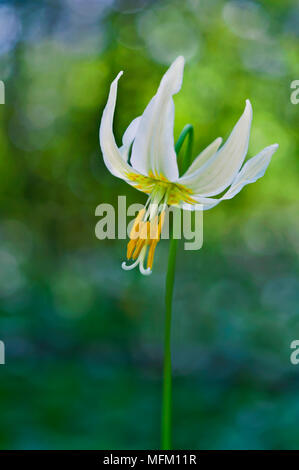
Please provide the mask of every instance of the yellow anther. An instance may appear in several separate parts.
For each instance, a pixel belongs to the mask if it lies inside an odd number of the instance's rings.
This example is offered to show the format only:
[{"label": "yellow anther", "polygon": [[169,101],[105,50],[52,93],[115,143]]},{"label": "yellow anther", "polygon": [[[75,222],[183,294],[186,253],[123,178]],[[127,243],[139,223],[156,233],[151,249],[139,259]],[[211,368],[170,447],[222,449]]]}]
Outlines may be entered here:
[{"label": "yellow anther", "polygon": [[129,241],[127,247],[127,259],[130,259],[137,243],[137,239],[133,239]]},{"label": "yellow anther", "polygon": [[147,259],[147,268],[148,268],[152,269],[154,258],[155,249],[157,245],[158,241],[152,241],[150,245],[150,246]]},{"label": "yellow anther", "polygon": [[150,231],[149,236],[150,240],[155,240],[159,239],[159,225],[158,220],[159,220],[158,216],[155,216],[154,220],[150,222]]},{"label": "yellow anther", "polygon": [[137,259],[137,258],[139,255],[142,249],[145,244],[145,240],[139,239],[137,243],[136,242],[136,247],[134,252],[132,256],[133,261],[134,260]]},{"label": "yellow anther", "polygon": [[131,230],[129,238],[132,239],[137,239],[139,236],[138,232],[139,226],[139,224],[143,217],[145,213],[145,208],[144,208],[140,210],[137,216],[134,221],[133,226]]},{"label": "yellow anther", "polygon": [[158,236],[160,239],[161,232],[163,227],[165,216],[165,210],[161,212],[160,217],[158,228]]},{"label": "yellow anther", "polygon": [[139,233],[139,238],[143,240],[147,240],[148,238],[149,231],[150,227],[150,222],[143,222],[139,225],[141,225],[140,234]]}]

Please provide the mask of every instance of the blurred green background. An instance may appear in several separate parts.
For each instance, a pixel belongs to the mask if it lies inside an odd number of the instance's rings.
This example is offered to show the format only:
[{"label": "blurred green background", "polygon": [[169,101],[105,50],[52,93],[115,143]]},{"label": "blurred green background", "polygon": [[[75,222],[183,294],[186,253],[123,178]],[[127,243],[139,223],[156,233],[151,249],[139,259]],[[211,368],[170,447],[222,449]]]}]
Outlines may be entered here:
[{"label": "blurred green background", "polygon": [[185,1],[113,0],[78,0],[0,2],[0,78],[6,85],[6,104],[0,106],[0,338],[6,345],[6,365],[0,366],[0,449],[159,449],[163,323],[163,299],[168,241],[158,244],[153,275],[145,278],[136,271],[122,272],[126,240],[97,240],[94,231],[96,223],[95,207],[102,202],[115,204],[119,195],[126,195],[129,203],[146,201],[145,196],[111,175],[103,164],[98,142],[98,127],[112,78],[122,69],[114,127],[118,141],[129,122],[142,112],[171,61],[181,53],[187,60],[182,91],[175,97],[176,111],[175,138],[186,123],[195,125],[194,157],[218,135],[226,139],[243,110],[245,99],[250,98],[254,111],[249,157],[276,141],[281,145],[263,179],[243,189],[237,197],[204,213],[204,246],[197,252],[179,250],[174,300],[173,337],[174,394],[173,439],[175,448],[204,449],[299,449],[299,367],[290,363],[290,341],[299,339],[298,218],[298,145],[299,105],[290,104],[290,83],[299,77],[299,11],[297,2],[288,0],[258,1],[190,0]]}]

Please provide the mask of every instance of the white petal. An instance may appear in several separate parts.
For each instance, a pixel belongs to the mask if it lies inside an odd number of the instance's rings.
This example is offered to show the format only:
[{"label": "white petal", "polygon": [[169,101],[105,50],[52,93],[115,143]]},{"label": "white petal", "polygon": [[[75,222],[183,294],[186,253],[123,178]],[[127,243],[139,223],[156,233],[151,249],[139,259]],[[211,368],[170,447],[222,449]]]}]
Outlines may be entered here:
[{"label": "white petal", "polygon": [[243,162],[247,152],[252,118],[252,109],[249,100],[246,100],[246,105],[243,113],[223,147],[192,175],[188,177],[183,177],[179,182],[186,185],[196,193],[206,196],[212,196],[220,193],[229,185],[230,185],[238,172]]},{"label": "white petal", "polygon": [[[278,144],[274,144],[267,147],[254,157],[248,160],[236,177],[232,184],[226,193],[220,199],[203,197],[200,195],[192,195],[192,198],[196,200],[197,203],[203,205],[203,210],[211,209],[219,203],[224,200],[233,198],[237,194],[238,194],[245,185],[255,182],[264,175],[274,153],[278,149]],[[190,207],[184,206],[184,209],[193,209],[191,204]]]},{"label": "white petal", "polygon": [[[199,195],[192,195],[192,197],[196,202],[198,204],[202,206],[198,208],[198,210],[207,210],[212,208],[221,202],[221,199],[203,197]],[[181,208],[185,210],[191,210],[197,209],[194,204],[190,204],[182,202],[180,205]]]},{"label": "white petal", "polygon": [[183,177],[190,176],[202,167],[217,151],[222,142],[222,138],[218,137],[196,157],[188,169],[185,173]]},{"label": "white petal", "polygon": [[173,127],[174,119],[174,105],[172,96],[179,91],[182,82],[184,63],[184,59],[181,55],[173,63],[163,77],[161,81],[157,92],[146,108],[141,118],[132,150],[131,163],[134,168],[144,174],[148,174],[149,170],[155,173],[161,173],[172,181],[178,179],[178,169],[176,155],[174,147]]},{"label": "white petal", "polygon": [[123,135],[122,140],[123,145],[119,148],[119,150],[124,160],[127,162],[129,157],[129,151],[132,143],[135,138],[141,117],[140,115],[139,117],[135,118],[130,124]]},{"label": "white petal", "polygon": [[133,120],[128,127],[123,135],[122,141],[123,145],[129,144],[130,145],[133,141],[135,139],[138,128],[141,118],[141,116],[139,116]]},{"label": "white petal", "polygon": [[264,175],[274,153],[278,149],[278,144],[274,144],[267,147],[254,157],[248,160],[236,177],[228,191],[224,195],[221,199],[230,199],[240,192],[243,187],[248,184],[252,183],[256,181]]},{"label": "white petal", "polygon": [[124,144],[126,145],[122,145],[119,149],[119,151],[122,157],[125,162],[128,162],[129,158],[130,150],[130,144]]},{"label": "white petal", "polygon": [[111,173],[119,178],[126,179],[126,173],[132,171],[132,169],[123,158],[116,144],[113,132],[113,119],[116,101],[117,89],[117,84],[119,79],[123,72],[120,72],[111,85],[108,100],[102,116],[100,128],[100,144],[105,164]]}]

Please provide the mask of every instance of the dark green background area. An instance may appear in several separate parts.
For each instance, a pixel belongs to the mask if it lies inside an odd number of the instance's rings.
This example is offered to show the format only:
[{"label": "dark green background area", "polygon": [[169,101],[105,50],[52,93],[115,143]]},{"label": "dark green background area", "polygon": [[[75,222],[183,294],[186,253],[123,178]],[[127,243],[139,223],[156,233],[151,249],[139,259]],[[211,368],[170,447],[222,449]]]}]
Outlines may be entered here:
[{"label": "dark green background area", "polygon": [[204,213],[204,245],[198,252],[184,251],[181,243],[178,256],[173,319],[173,435],[175,448],[208,449],[299,449],[299,367],[290,363],[290,341],[299,339],[298,218],[298,139],[299,107],[290,103],[291,82],[299,77],[299,11],[296,1],[183,1],[59,0],[0,2],[0,78],[6,86],[6,104],[0,106],[0,338],[6,345],[6,365],[0,365],[0,449],[149,449],[159,448],[163,330],[163,301],[168,241],[158,244],[153,275],[142,278],[138,271],[125,272],[120,268],[126,251],[126,240],[98,240],[95,236],[95,207],[102,202],[116,204],[118,195],[127,195],[127,203],[144,203],[147,197],[111,175],[103,163],[98,141],[98,128],[111,81],[122,69],[114,126],[118,144],[128,123],[141,113],[156,90],[161,77],[177,54],[187,57],[182,90],[176,97],[175,138],[187,122],[195,126],[194,157],[218,135],[226,139],[244,108],[246,97],[253,103],[253,122],[248,156],[277,141],[280,145],[263,179],[246,187],[238,196]]}]

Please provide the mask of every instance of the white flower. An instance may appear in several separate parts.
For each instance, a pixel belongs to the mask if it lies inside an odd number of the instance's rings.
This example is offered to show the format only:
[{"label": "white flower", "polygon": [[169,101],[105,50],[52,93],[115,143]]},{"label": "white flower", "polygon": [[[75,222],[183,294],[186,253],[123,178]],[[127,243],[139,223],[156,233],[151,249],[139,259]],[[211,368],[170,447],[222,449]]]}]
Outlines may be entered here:
[{"label": "white flower", "polygon": [[[243,164],[247,152],[252,118],[252,107],[247,99],[245,109],[235,126],[225,144],[220,148],[222,139],[218,138],[200,153],[183,175],[179,176],[173,133],[174,119],[174,105],[172,96],[180,90],[183,76],[184,59],[181,55],[172,64],[161,80],[157,93],[151,100],[142,115],[133,120],[123,135],[121,148],[117,147],[113,133],[113,119],[115,107],[118,81],[123,72],[120,72],[111,85],[108,100],[102,116],[100,128],[100,143],[105,163],[110,172],[149,196],[146,206],[138,215],[131,232],[127,250],[127,258],[134,261],[132,265],[122,264],[123,269],[131,269],[138,264],[142,274],[151,274],[155,248],[159,240],[167,205],[175,205],[187,209],[199,203],[204,211],[217,205],[220,201],[234,197],[246,184],[252,183],[264,175],[265,171],[278,144],[271,145]],[[227,188],[228,189],[221,198],[213,198]],[[154,231],[150,231],[150,224],[154,225]],[[147,256],[147,268],[143,267]],[[131,147],[130,164],[128,161]]]}]

